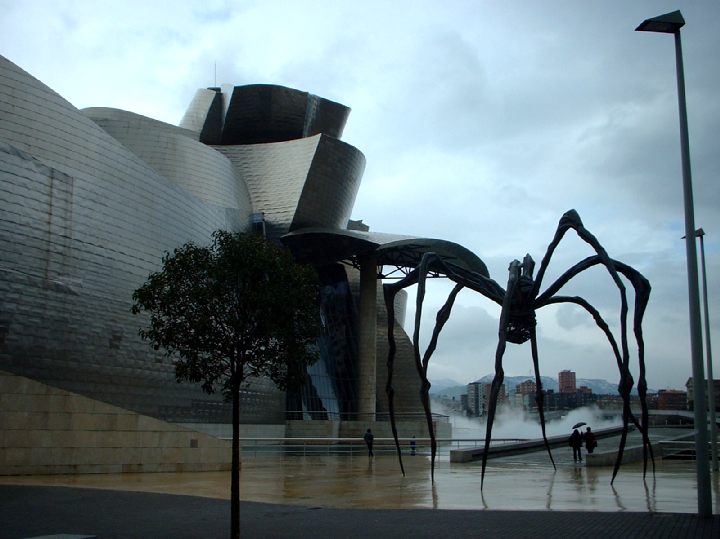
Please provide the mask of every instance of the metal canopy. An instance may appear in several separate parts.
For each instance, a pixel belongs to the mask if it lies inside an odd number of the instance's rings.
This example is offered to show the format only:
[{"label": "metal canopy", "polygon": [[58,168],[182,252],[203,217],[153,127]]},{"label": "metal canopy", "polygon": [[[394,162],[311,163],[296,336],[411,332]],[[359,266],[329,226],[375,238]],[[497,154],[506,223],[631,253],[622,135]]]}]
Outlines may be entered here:
[{"label": "metal canopy", "polygon": [[[317,228],[304,228],[286,234],[281,238],[284,244],[288,246],[298,261],[319,266],[340,262],[359,268],[362,257],[374,256],[378,267],[378,278],[383,279],[401,278],[418,266],[424,253],[435,252],[445,263],[454,267],[460,272],[470,271],[489,277],[486,265],[473,253],[461,245],[444,240],[428,238],[422,238],[364,231]],[[435,277],[444,276],[442,270],[430,267],[431,275]]]}]

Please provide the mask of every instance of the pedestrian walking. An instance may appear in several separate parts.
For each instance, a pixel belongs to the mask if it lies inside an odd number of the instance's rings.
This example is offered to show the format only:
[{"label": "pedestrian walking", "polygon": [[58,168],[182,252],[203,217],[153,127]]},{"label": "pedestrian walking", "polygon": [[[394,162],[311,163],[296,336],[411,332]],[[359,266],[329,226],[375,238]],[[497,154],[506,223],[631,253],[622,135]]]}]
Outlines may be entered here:
[{"label": "pedestrian walking", "polygon": [[374,456],[373,449],[374,436],[370,428],[368,428],[363,438],[367,446],[368,450],[368,454],[369,458]]},{"label": "pedestrian walking", "polygon": [[582,462],[581,447],[582,449],[582,437],[578,430],[575,428],[569,438],[568,442],[569,446],[573,448],[573,460],[576,462]]},{"label": "pedestrian walking", "polygon": [[590,427],[587,427],[584,437],[586,450],[587,450],[588,454],[592,454],[594,450],[598,445],[595,436],[592,432]]}]

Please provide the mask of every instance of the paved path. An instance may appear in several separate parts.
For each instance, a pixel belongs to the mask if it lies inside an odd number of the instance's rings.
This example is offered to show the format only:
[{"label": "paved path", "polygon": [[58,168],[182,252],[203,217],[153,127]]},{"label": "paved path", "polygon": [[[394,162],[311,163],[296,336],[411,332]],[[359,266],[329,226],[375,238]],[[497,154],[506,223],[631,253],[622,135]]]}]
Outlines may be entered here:
[{"label": "paved path", "polygon": [[[720,515],[704,520],[690,514],[663,513],[452,510],[413,509],[405,510],[336,509],[244,502],[241,506],[241,536],[245,538],[286,538],[304,539],[409,537],[414,538],[469,537],[516,538],[562,536],[593,538],[719,538],[720,534]],[[229,501],[190,496],[78,488],[1,485],[0,490],[0,539],[13,539],[55,534],[93,535],[99,538],[221,538],[229,536]]]},{"label": "paved path", "polygon": [[[714,517],[698,519],[694,462],[657,461],[657,472],[644,479],[639,463],[623,465],[613,485],[610,481],[611,468],[589,468],[573,463],[568,447],[553,451],[557,465],[556,471],[543,451],[490,460],[481,492],[479,463],[451,464],[446,457],[437,463],[434,484],[430,480],[427,456],[405,457],[406,477],[401,476],[394,455],[366,458],[329,456],[287,457],[283,456],[244,458],[241,479],[241,529],[243,538],[408,538],[478,537],[503,538],[574,537],[606,539],[640,537],[664,538],[720,538],[720,483],[715,475],[712,481]],[[97,474],[62,476],[0,477],[0,539],[16,539],[55,534],[69,534],[110,538],[223,538],[229,536],[229,473],[223,472],[171,474]]]}]

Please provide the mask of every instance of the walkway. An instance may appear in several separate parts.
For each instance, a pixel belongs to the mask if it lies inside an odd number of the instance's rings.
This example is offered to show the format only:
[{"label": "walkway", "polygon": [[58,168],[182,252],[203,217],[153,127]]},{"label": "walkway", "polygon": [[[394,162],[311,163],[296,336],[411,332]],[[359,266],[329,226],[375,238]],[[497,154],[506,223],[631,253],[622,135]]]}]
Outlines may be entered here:
[{"label": "walkway", "polygon": [[[276,538],[315,539],[409,537],[415,539],[451,537],[458,538],[490,537],[494,539],[562,536],[598,539],[647,537],[655,539],[698,538],[717,538],[720,534],[720,517],[702,520],[689,514],[526,511],[439,511],[426,509],[410,510],[357,510],[242,502],[241,507],[241,537],[246,538]],[[2,486],[0,492],[0,537],[7,539],[64,533],[102,538],[228,538],[229,502],[219,499],[137,492],[82,489],[78,488],[22,487]]]},{"label": "walkway", "polygon": [[[314,539],[344,537],[478,537],[488,534],[495,538],[582,534],[584,538],[597,537],[720,537],[720,497],[717,478],[713,478],[713,518],[698,519],[694,461],[658,461],[655,475],[643,482],[641,464],[625,464],[611,487],[609,468],[588,468],[572,463],[569,447],[554,450],[557,472],[542,452],[489,460],[484,487],[480,492],[480,463],[451,464],[446,457],[436,464],[435,484],[431,483],[428,457],[405,455],[406,477],[402,477],[395,457],[261,457],[244,459],[241,483],[243,537],[310,537]],[[57,533],[89,534],[104,537],[227,537],[229,473],[193,473],[189,474],[134,474],[0,478],[0,538],[11,539]]]}]

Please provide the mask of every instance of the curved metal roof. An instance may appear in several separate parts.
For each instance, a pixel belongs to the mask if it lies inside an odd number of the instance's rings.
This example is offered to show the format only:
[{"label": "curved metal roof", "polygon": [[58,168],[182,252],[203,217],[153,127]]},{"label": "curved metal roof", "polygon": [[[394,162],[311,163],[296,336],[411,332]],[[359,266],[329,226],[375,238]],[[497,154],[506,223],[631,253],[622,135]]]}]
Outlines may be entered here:
[{"label": "curved metal roof", "polygon": [[472,271],[488,278],[489,274],[486,266],[479,257],[461,245],[445,240],[407,236],[365,231],[317,228],[302,228],[284,235],[281,240],[288,246],[299,261],[320,265],[341,261],[348,261],[354,264],[364,256],[375,255],[378,265],[413,269],[418,266],[423,254],[430,252],[436,253],[444,262],[460,270]]}]

